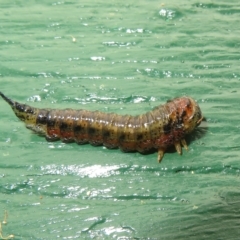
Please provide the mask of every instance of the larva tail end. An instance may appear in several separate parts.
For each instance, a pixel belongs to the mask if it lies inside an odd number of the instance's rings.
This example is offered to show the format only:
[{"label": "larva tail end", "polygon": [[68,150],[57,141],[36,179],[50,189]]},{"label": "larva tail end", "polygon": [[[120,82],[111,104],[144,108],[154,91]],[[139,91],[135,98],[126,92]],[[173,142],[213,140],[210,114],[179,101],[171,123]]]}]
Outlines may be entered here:
[{"label": "larva tail end", "polygon": [[14,102],[3,94],[4,93],[0,92],[0,95],[7,103],[8,101],[9,105],[14,106]]},{"label": "larva tail end", "polygon": [[35,126],[36,121],[37,109],[27,105],[23,104],[21,104],[12,100],[7,97],[1,92],[0,91],[0,96],[10,105],[12,109],[15,114],[20,120],[25,122],[27,128],[29,128],[35,130],[36,127]]}]

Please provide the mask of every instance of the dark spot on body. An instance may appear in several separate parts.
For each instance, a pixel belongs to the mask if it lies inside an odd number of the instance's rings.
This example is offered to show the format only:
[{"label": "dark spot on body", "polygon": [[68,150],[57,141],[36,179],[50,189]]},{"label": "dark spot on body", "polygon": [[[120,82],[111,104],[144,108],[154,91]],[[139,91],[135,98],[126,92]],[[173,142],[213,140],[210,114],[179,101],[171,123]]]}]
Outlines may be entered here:
[{"label": "dark spot on body", "polygon": [[47,122],[47,117],[46,116],[38,115],[36,122],[36,124],[41,124],[45,125]]},{"label": "dark spot on body", "polygon": [[187,112],[184,110],[181,115],[182,118],[186,116]]},{"label": "dark spot on body", "polygon": [[49,119],[48,117],[47,122],[47,127],[54,127],[56,123],[56,120],[54,119],[49,118],[51,119]]},{"label": "dark spot on body", "polygon": [[106,131],[103,131],[103,137],[106,138],[110,136],[110,132],[108,130],[104,130]]},{"label": "dark spot on body", "polygon": [[170,119],[169,122],[166,124],[164,124],[163,129],[164,133],[166,134],[170,133],[170,132],[172,128],[172,122]]},{"label": "dark spot on body", "polygon": [[94,134],[96,131],[96,129],[92,127],[89,127],[88,130],[88,134],[90,135],[94,135]]},{"label": "dark spot on body", "polygon": [[34,114],[34,110],[30,107],[26,109],[25,112],[29,114]]},{"label": "dark spot on body", "polygon": [[48,111],[43,110],[45,111],[40,111],[38,115],[36,120],[36,124],[40,124],[45,125],[47,124],[47,119]]},{"label": "dark spot on body", "polygon": [[137,137],[137,141],[139,141],[143,139],[143,134],[138,134]]},{"label": "dark spot on body", "polygon": [[17,102],[15,106],[16,108],[19,112],[24,112],[26,107],[24,106],[26,105],[22,105],[18,103]]},{"label": "dark spot on body", "polygon": [[82,130],[82,126],[80,125],[76,125],[73,130],[76,134],[77,133],[81,131]]},{"label": "dark spot on body", "polygon": [[119,137],[119,142],[121,142],[125,140],[126,135],[125,134],[121,134]]},{"label": "dark spot on body", "polygon": [[62,130],[66,130],[68,128],[68,124],[64,122],[61,122],[59,127],[61,131]]},{"label": "dark spot on body", "polygon": [[187,114],[188,113],[184,110],[181,114],[181,115],[177,117],[177,123],[178,125],[182,125],[184,120],[185,120],[185,118]]}]

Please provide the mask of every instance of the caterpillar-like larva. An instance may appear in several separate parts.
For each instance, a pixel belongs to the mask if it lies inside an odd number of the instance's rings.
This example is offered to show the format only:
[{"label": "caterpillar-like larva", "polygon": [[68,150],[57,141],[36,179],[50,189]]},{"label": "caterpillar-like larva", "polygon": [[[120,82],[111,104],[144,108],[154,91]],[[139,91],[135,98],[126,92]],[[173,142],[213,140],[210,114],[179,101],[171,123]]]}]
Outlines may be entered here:
[{"label": "caterpillar-like larva", "polygon": [[103,145],[109,148],[115,148],[119,147],[123,152],[137,151],[143,153],[153,149],[158,150],[158,161],[161,161],[167,148],[174,145],[178,153],[182,154],[182,146],[186,149],[188,148],[185,140],[185,136],[193,131],[201,122],[203,118],[199,105],[191,98],[186,96],[174,99],[169,101],[165,104],[159,106],[144,114],[135,116],[127,115],[120,115],[113,113],[107,113],[96,111],[65,109],[61,110],[49,109],[39,109],[13,101],[0,92],[1,97],[9,103],[17,117],[26,123],[26,127],[41,135],[44,135],[48,141],[61,140],[64,142],[75,142],[79,144],[89,143],[95,146],[99,145]]}]

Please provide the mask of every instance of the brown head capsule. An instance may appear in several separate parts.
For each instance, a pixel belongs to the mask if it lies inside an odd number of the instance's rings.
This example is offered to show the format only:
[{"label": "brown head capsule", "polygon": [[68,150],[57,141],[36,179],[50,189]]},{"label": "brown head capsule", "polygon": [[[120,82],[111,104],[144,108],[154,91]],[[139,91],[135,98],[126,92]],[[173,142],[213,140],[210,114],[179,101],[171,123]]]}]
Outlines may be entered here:
[{"label": "brown head capsule", "polygon": [[80,144],[88,142],[93,145],[103,145],[109,148],[115,148],[119,147],[123,152],[138,151],[143,153],[152,149],[158,149],[158,161],[161,161],[165,152],[170,146],[174,145],[178,153],[182,154],[182,146],[187,150],[187,145],[185,140],[185,136],[193,131],[201,122],[203,118],[200,108],[196,102],[191,97],[183,97],[172,99],[165,104],[157,107],[151,111],[138,116],[124,115],[124,116],[112,113],[105,113],[96,111],[65,109],[61,110],[47,109],[39,109],[13,101],[0,92],[0,96],[9,103],[17,117],[26,123],[26,127],[37,133],[45,136],[48,141],[61,140],[64,142],[70,142],[74,141]]}]

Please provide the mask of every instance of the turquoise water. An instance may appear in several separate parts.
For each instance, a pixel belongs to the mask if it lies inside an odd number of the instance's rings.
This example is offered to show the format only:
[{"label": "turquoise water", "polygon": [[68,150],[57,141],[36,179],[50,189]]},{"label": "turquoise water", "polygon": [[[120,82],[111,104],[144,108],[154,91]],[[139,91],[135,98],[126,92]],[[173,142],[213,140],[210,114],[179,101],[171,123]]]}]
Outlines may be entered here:
[{"label": "turquoise water", "polygon": [[189,151],[180,156],[175,152],[166,153],[161,165],[157,163],[157,154],[123,153],[119,150],[110,150],[89,145],[66,144],[59,142],[47,143],[45,139],[33,134],[16,118],[7,104],[0,100],[0,219],[4,220],[4,210],[8,213],[7,224],[2,226],[2,235],[14,234],[16,239],[232,239],[238,239],[240,232],[240,181],[239,92],[240,86],[239,63],[239,28],[240,6],[238,1],[219,1],[215,3],[208,1],[173,1],[166,3],[155,1],[92,1],[81,2],[69,1],[13,1],[1,0],[0,33],[1,60],[0,65],[0,90],[13,99],[39,108],[67,108],[97,110],[122,114],[140,114],[176,96],[189,95],[197,100],[208,122],[190,137]]}]

